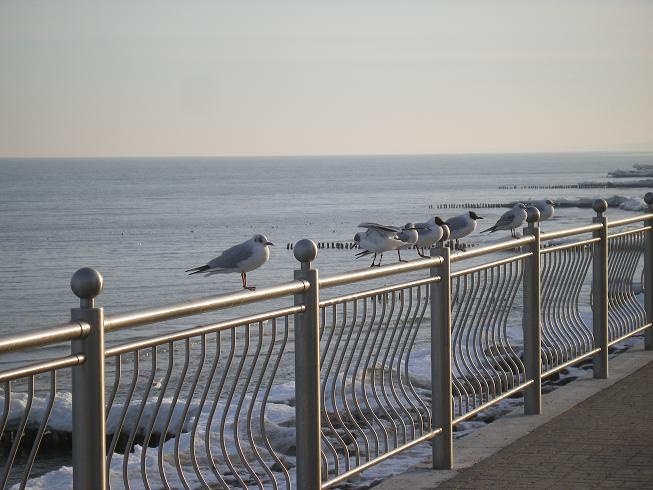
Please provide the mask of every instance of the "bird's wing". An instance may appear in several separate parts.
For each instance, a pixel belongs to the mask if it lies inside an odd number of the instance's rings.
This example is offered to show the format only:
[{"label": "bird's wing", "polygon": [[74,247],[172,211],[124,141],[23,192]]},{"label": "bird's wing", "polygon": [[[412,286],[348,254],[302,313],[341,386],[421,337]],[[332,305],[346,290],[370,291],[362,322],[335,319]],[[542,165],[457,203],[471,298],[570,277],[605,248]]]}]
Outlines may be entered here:
[{"label": "bird's wing", "polygon": [[252,255],[252,251],[249,242],[245,242],[234,246],[226,250],[218,257],[213,259],[207,264],[210,269],[227,269],[236,268],[240,262],[244,261]]},{"label": "bird's wing", "polygon": [[451,229],[463,228],[467,223],[467,219],[463,216],[458,216],[451,218],[444,223]]},{"label": "bird's wing", "polygon": [[515,217],[514,211],[510,210],[503,214],[496,223],[495,222],[494,228],[498,228],[506,226],[509,226],[513,221]]},{"label": "bird's wing", "polygon": [[415,223],[414,226],[415,229],[420,230],[430,229],[431,228],[429,223],[423,222],[425,223]]},{"label": "bird's wing", "polygon": [[384,225],[376,223],[365,222],[358,225],[359,227],[374,230],[385,236],[391,236],[400,232],[401,231],[398,227]]}]

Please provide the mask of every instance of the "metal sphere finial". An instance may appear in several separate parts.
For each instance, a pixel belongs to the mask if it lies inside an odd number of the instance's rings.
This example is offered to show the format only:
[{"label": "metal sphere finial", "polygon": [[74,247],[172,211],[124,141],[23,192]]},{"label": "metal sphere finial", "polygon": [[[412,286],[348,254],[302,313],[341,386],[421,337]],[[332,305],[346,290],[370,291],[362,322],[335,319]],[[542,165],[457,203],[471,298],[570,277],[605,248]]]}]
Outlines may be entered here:
[{"label": "metal sphere finial", "polygon": [[593,207],[594,211],[598,213],[602,213],[606,211],[608,207],[608,204],[606,200],[602,199],[596,199],[593,203],[592,207]]},{"label": "metal sphere finial", "polygon": [[316,243],[309,239],[303,239],[298,241],[293,248],[293,252],[295,257],[299,262],[306,263],[310,263],[316,258],[318,249]]},{"label": "metal sphere finial", "polygon": [[91,300],[98,296],[102,290],[103,286],[103,276],[97,271],[87,266],[76,271],[72,277],[70,283],[71,289],[76,296],[83,300]]},{"label": "metal sphere finial", "polygon": [[646,204],[650,206],[653,205],[653,192],[647,192],[644,197],[644,202],[645,200]]},{"label": "metal sphere finial", "polygon": [[529,223],[535,223],[540,221],[540,212],[537,208],[533,206],[529,206],[526,211],[527,211],[527,216],[526,221]]}]

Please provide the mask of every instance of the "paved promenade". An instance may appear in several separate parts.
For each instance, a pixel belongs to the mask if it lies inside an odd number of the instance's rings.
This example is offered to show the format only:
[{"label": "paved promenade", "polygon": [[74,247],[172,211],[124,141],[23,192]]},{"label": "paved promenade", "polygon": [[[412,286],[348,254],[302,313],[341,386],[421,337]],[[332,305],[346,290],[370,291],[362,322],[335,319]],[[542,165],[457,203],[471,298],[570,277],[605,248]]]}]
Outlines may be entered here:
[{"label": "paved promenade", "polygon": [[[612,381],[587,379],[577,380],[545,396],[545,414],[541,416],[510,415],[455,443],[456,465],[455,471],[432,471],[426,463],[383,483],[377,489],[406,488],[413,490],[466,488],[566,488],[570,489],[611,488],[653,488],[653,353],[640,350],[623,353],[612,361]],[[561,403],[557,414],[535,428],[526,426],[553,409],[557,403]],[[506,436],[515,440],[511,443],[501,444],[501,431],[514,431]],[[596,393],[587,398],[587,390],[592,384]],[[525,426],[515,428],[515,424]]]}]

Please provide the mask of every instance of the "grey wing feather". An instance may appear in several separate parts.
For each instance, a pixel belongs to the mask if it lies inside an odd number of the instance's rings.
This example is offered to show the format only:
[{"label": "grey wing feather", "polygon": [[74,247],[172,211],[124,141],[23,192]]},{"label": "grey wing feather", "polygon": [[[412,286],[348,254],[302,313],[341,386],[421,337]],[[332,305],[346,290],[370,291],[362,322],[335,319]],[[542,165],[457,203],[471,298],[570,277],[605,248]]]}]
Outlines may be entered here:
[{"label": "grey wing feather", "polygon": [[462,228],[464,227],[466,223],[466,219],[464,217],[460,216],[456,216],[446,221],[445,224],[450,228],[456,229],[458,228]]},{"label": "grey wing feather", "polygon": [[398,228],[393,226],[384,225],[376,223],[369,222],[365,222],[357,225],[362,228],[375,229],[390,233],[397,233],[402,230]]},{"label": "grey wing feather", "polygon": [[242,244],[236,245],[226,250],[218,257],[213,259],[207,264],[210,269],[229,269],[237,267],[237,264],[251,256],[251,249],[244,243]]},{"label": "grey wing feather", "polygon": [[415,229],[419,230],[430,229],[428,223],[415,223],[414,226]]},{"label": "grey wing feather", "polygon": [[511,224],[514,218],[514,214],[510,211],[505,213],[504,213],[495,224],[494,226],[495,228],[508,225]]}]

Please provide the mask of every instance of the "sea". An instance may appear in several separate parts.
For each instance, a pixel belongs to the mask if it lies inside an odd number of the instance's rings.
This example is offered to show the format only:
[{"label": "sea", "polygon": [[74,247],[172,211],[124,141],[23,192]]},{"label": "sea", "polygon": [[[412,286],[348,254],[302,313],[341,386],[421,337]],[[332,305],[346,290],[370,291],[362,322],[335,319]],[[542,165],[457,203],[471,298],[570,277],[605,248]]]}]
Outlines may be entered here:
[{"label": "sea", "polygon": [[[104,289],[96,301],[107,315],[183,302],[242,290],[239,273],[212,276],[188,275],[185,270],[204,264],[227,248],[260,233],[274,243],[268,264],[248,274],[248,283],[262,287],[288,282],[299,265],[289,245],[307,237],[323,245],[314,263],[322,277],[369,266],[369,258],[355,259],[356,250],[330,247],[332,243],[351,244],[360,222],[369,221],[395,225],[423,221],[435,215],[446,219],[472,209],[484,218],[479,229],[491,226],[506,209],[496,204],[532,199],[577,200],[582,198],[641,197],[649,189],[574,187],[576,183],[608,183],[608,171],[631,168],[635,164],[653,164],[653,153],[603,153],[463,154],[457,155],[134,158],[0,159],[0,337],[41,329],[70,321],[70,309],[80,304],[70,289],[70,278],[79,267],[93,267],[104,276]],[[195,318],[117,331],[107,336],[108,346],[200,324]],[[590,208],[560,207],[553,219],[542,224],[544,232],[589,223],[595,214]],[[68,346],[60,346],[0,355],[0,370],[70,352]],[[464,241],[473,247],[509,237],[509,233],[481,234],[477,231]],[[610,219],[632,216],[634,212],[611,207],[607,214]],[[228,318],[257,307],[250,306],[235,312],[220,312],[217,318]],[[396,262],[395,252],[384,255],[384,264]],[[415,258],[414,250],[402,252],[405,259]]]}]

